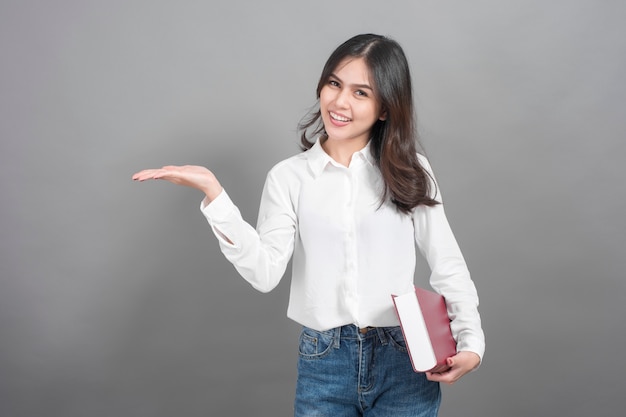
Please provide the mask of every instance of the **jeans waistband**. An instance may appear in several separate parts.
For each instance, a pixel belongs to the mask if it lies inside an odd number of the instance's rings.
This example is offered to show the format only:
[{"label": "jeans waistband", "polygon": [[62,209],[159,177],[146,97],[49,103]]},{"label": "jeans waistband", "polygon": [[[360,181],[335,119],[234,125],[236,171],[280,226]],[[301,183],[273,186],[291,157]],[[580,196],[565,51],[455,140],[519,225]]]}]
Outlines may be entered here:
[{"label": "jeans waistband", "polygon": [[353,324],[346,325],[333,329],[335,333],[335,340],[344,339],[364,339],[376,337],[380,340],[381,344],[386,345],[388,339],[387,332],[398,329],[398,326],[386,327],[370,327],[360,328]]}]

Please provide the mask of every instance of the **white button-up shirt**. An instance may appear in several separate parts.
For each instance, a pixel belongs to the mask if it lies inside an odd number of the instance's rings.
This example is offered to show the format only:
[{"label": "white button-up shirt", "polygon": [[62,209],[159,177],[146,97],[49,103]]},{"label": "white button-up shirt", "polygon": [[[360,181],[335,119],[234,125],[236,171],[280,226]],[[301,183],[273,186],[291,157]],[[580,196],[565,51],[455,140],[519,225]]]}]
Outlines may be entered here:
[{"label": "white button-up shirt", "polygon": [[[457,341],[457,349],[473,351],[483,358],[484,340],[478,309],[478,297],[465,262],[446,218],[442,204],[430,207],[420,205],[409,214],[400,213],[389,200],[381,205],[382,177],[367,146],[354,154],[348,167],[338,164],[323,149],[318,141],[312,148],[276,164],[268,174],[262,196],[256,230],[243,220],[239,211],[225,191],[210,203],[203,199],[201,209],[216,235],[224,255],[253,287],[264,293],[273,289],[283,276],[288,262],[293,255],[291,288],[287,316],[301,324],[319,330],[350,324],[360,327],[373,326],[398,326],[398,319],[393,309],[392,294],[402,294],[413,290],[417,246],[431,268],[430,285],[446,298],[453,336]],[[419,154],[421,164],[430,172],[428,161]]]}]

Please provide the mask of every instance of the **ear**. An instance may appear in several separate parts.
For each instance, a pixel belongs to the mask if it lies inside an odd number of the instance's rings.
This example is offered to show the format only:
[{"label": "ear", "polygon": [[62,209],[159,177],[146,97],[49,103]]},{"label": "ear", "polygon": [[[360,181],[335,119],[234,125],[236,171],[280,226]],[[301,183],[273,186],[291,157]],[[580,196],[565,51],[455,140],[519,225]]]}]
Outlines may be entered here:
[{"label": "ear", "polygon": [[381,121],[385,121],[387,118],[387,111],[383,109],[380,114],[379,116],[379,120]]}]

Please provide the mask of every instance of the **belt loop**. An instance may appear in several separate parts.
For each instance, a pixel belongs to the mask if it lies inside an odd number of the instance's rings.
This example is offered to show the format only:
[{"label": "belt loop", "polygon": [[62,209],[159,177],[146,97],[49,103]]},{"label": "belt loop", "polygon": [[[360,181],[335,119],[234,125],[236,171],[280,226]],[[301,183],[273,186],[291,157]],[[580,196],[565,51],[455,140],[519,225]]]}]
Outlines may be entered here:
[{"label": "belt loop", "polygon": [[376,327],[376,329],[380,342],[382,346],[386,346],[388,343],[387,336],[385,330],[387,328],[383,327]]},{"label": "belt loop", "polygon": [[341,331],[341,327],[336,327],[334,330],[333,344],[333,348],[338,349],[340,348],[340,341]]}]

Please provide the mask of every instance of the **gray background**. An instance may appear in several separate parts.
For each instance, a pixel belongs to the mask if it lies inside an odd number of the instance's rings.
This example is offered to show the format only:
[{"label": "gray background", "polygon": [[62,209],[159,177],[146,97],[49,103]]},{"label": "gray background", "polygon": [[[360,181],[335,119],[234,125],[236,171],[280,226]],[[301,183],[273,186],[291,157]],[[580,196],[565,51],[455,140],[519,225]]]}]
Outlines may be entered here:
[{"label": "gray background", "polygon": [[265,172],[276,162],[297,152],[296,124],[314,102],[315,85],[325,59],[339,43],[357,33],[377,31],[401,42],[412,65],[421,136],[446,198],[448,214],[479,290],[488,348],[482,368],[444,391],[443,416],[619,416],[624,394],[625,293],[625,145],[626,3],[619,1],[314,1],[231,2],[142,0],[110,1],[1,1],[0,6],[0,416],[98,417],[103,416],[290,416],[299,327],[285,318],[289,277],[267,296],[254,291],[223,258],[199,210],[200,194],[194,190],[159,182],[136,184],[129,177],[139,169],[170,164],[203,164],[213,169],[247,218],[254,224]]}]

